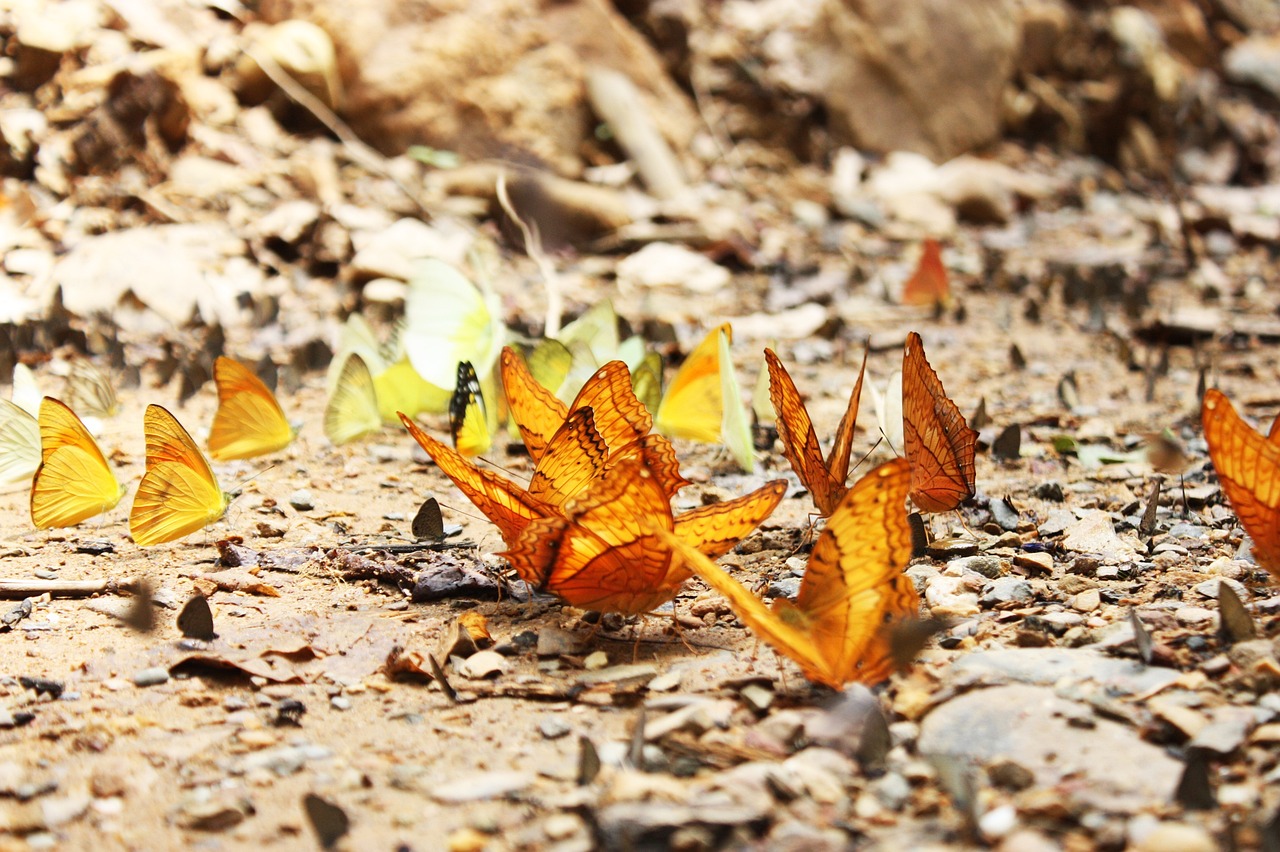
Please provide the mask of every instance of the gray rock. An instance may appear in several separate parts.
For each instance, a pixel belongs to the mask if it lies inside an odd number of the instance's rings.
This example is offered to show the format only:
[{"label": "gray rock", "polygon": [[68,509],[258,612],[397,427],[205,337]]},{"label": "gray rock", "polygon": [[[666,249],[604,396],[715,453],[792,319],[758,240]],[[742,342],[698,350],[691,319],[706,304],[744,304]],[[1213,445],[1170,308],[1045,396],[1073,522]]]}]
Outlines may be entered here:
[{"label": "gray rock", "polygon": [[534,782],[535,778],[531,773],[512,771],[493,771],[451,780],[441,784],[431,792],[431,797],[442,803],[451,804],[507,797],[527,788]]},{"label": "gray rock", "polygon": [[133,679],[134,684],[140,687],[144,687],[157,685],[165,683],[169,680],[169,674],[168,670],[162,667],[153,667],[138,671],[134,674]]},{"label": "gray rock", "polygon": [[302,512],[312,510],[315,505],[313,495],[309,489],[299,489],[291,494],[288,499],[289,504],[296,510]]},{"label": "gray rock", "polygon": [[1103,807],[1112,812],[1132,812],[1170,800],[1182,767],[1162,750],[1141,740],[1134,730],[1107,719],[1091,717],[1091,727],[1080,727],[1071,721],[1089,713],[1087,706],[1060,698],[1051,688],[1017,685],[971,691],[933,710],[923,721],[918,746],[922,756],[965,759],[977,768],[999,758],[1012,758],[1034,774],[1037,787],[1058,789],[1062,795],[1088,807]]},{"label": "gray rock", "polygon": [[1177,671],[1145,666],[1136,661],[1116,658],[1088,649],[1040,648],[1009,648],[969,653],[960,657],[953,663],[950,675],[965,683],[1000,684],[1016,683],[1050,685],[1064,679],[1092,682],[1119,694],[1137,694],[1169,684],[1180,676]]},{"label": "gray rock", "polygon": [[571,726],[558,716],[553,716],[544,719],[539,722],[538,728],[540,733],[545,739],[552,740],[558,739],[569,734],[572,730]]},{"label": "gray rock", "polygon": [[953,559],[947,565],[947,569],[950,574],[954,571],[961,573],[968,571],[976,573],[989,579],[994,579],[1007,573],[1008,567],[1006,563],[997,556],[984,554]]},{"label": "gray rock", "polygon": [[980,601],[984,606],[989,607],[1004,603],[1028,603],[1034,600],[1034,593],[1030,584],[1022,578],[1009,576],[999,578],[990,583],[984,592]]}]

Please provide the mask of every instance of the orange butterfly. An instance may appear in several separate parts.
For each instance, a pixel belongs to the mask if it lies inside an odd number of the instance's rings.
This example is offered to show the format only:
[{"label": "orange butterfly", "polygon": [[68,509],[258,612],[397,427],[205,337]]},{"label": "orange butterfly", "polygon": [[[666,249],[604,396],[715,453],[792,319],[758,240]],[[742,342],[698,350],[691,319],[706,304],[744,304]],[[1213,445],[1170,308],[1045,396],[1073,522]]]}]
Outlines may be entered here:
[{"label": "orange butterfly", "polygon": [[935,240],[927,237],[923,242],[922,252],[916,269],[910,279],[905,283],[902,298],[902,304],[920,306],[946,306],[950,299],[950,289],[947,271],[942,261],[940,244]]},{"label": "orange butterfly", "polygon": [[190,436],[173,415],[161,406],[153,404],[147,407],[144,417],[144,433],[146,441],[146,471],[136,493],[129,519],[130,533],[136,544],[145,546],[172,541],[204,528],[224,515],[233,497],[221,489],[208,462]]},{"label": "orange butterfly", "polygon": [[635,394],[629,369],[620,359],[606,363],[587,380],[571,405],[567,406],[536,380],[521,357],[507,346],[501,353],[500,369],[509,408],[531,458],[536,462],[540,460],[550,439],[567,419],[570,412],[586,407],[593,408],[595,426],[611,453],[628,447],[642,452],[645,461],[669,497],[689,483],[680,475],[673,446],[665,436],[652,433],[653,417]]},{"label": "orange butterfly", "polygon": [[957,406],[947,395],[937,375],[926,359],[920,334],[910,332],[905,343],[902,380],[904,452],[911,469],[911,499],[921,512],[934,513],[955,509],[975,494],[975,457],[977,432],[970,428]]},{"label": "orange butterfly", "polygon": [[210,456],[219,461],[252,458],[281,450],[292,442],[296,432],[289,423],[273,393],[250,368],[230,358],[220,356],[215,361],[213,371],[219,399],[208,441]]},{"label": "orange butterfly", "polygon": [[52,397],[43,397],[39,411],[41,461],[34,477],[30,494],[30,509],[33,522],[38,529],[72,526],[108,511],[116,506],[127,489],[120,484],[98,445],[80,419],[67,405]]},{"label": "orange butterfly", "polygon": [[1222,487],[1241,524],[1252,539],[1255,560],[1274,577],[1280,576],[1280,416],[1274,421],[1266,438],[1241,419],[1225,395],[1215,388],[1205,391],[1202,409],[1202,424],[1211,459]]},{"label": "orange butterfly", "polygon": [[858,378],[836,432],[835,440],[829,455],[824,462],[816,432],[798,391],[781,361],[771,349],[764,350],[769,377],[769,396],[776,415],[778,437],[782,441],[784,454],[805,487],[809,490],[815,505],[824,517],[831,514],[848,489],[846,482],[848,475],[852,443],[869,349],[869,345],[865,351]]},{"label": "orange butterfly", "polygon": [[785,492],[785,483],[779,480],[736,500],[711,505],[673,519],[668,498],[652,472],[636,457],[616,462],[587,493],[567,503],[562,514],[531,520],[505,555],[522,578],[537,589],[549,592],[576,607],[633,615],[645,613],[674,598],[691,572],[654,533],[657,529],[700,554],[723,555],[770,514]]},{"label": "orange butterfly", "polygon": [[850,681],[876,683],[887,678],[898,665],[893,645],[893,627],[918,615],[919,600],[913,581],[902,572],[911,557],[911,538],[904,504],[910,485],[909,464],[900,458],[876,468],[856,482],[833,512],[815,545],[795,602],[776,598],[771,609],[707,557],[662,530],[654,534],[674,549],[693,572],[728,598],[737,616],[774,648],[794,660],[809,679],[838,689]]}]

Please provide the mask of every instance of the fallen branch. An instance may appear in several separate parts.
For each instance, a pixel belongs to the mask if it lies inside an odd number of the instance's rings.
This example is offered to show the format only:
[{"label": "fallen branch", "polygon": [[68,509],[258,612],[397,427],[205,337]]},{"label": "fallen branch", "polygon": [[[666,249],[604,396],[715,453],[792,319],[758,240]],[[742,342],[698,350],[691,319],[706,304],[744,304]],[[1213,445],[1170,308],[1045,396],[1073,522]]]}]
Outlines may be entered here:
[{"label": "fallen branch", "polygon": [[123,592],[134,593],[141,587],[141,582],[132,576],[118,579],[86,580],[0,580],[0,599],[19,599],[47,594],[53,597],[79,597],[105,593],[118,594]]}]

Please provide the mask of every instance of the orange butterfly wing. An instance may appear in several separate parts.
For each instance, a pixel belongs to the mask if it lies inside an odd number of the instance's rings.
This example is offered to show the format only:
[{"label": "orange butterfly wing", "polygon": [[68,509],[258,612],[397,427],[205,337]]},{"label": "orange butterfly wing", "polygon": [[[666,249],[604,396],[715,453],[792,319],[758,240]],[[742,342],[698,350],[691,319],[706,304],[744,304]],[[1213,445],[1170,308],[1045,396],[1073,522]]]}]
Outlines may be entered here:
[{"label": "orange butterfly wing", "polygon": [[910,279],[905,283],[902,298],[903,304],[921,306],[945,305],[950,298],[949,278],[941,256],[941,248],[938,242],[930,237],[923,242],[922,252],[916,269]]},{"label": "orange butterfly wing", "polygon": [[500,357],[500,372],[511,415],[517,426],[530,457],[536,462],[540,459],[549,441],[566,419],[569,408],[535,379],[521,356],[509,347],[504,347]]},{"label": "orange butterfly wing", "polygon": [[919,333],[910,332],[904,348],[903,373],[903,417],[904,451],[911,468],[911,499],[923,513],[950,512],[975,494],[975,457],[977,432],[970,428],[957,406],[946,394],[942,384],[926,358]]},{"label": "orange butterfly wing", "polygon": [[33,523],[38,529],[72,526],[114,508],[125,492],[97,444],[79,418],[67,405],[52,397],[43,397],[38,423],[41,448],[41,461],[34,475],[30,493],[30,509]]},{"label": "orange butterfly wing", "polygon": [[771,514],[786,493],[786,480],[775,480],[750,493],[734,499],[696,508],[675,518],[673,531],[676,537],[713,559],[726,554]]},{"label": "orange butterfly wing", "polygon": [[529,496],[551,506],[562,507],[570,500],[584,493],[604,472],[608,459],[608,448],[595,426],[593,409],[588,407],[575,410],[549,440],[532,476],[528,489]]},{"label": "orange butterfly wing", "polygon": [[669,500],[650,471],[634,457],[615,464],[589,492],[566,506],[565,517],[545,517],[530,522],[506,555],[524,581],[577,607],[630,614],[645,613],[675,597],[684,578],[672,575],[673,552],[656,539],[652,529],[671,530],[672,524]]},{"label": "orange butterfly wing", "polygon": [[454,450],[423,432],[408,416],[398,413],[402,422],[411,435],[436,464],[489,520],[497,526],[508,547],[531,521],[554,512],[553,508],[528,494],[525,490],[487,470],[477,468]]},{"label": "orange butterfly wing", "polygon": [[811,495],[815,505],[823,515],[829,515],[847,491],[846,481],[848,474],[852,443],[869,349],[868,345],[857,381],[851,394],[849,403],[837,429],[835,440],[828,458],[824,461],[815,429],[793,381],[773,350],[765,349],[765,357],[770,380],[770,399],[776,415],[776,423],[784,454]]},{"label": "orange butterfly wing", "polygon": [[1218,390],[1210,389],[1205,392],[1202,410],[1202,424],[1211,459],[1222,487],[1241,524],[1253,540],[1255,560],[1275,577],[1280,576],[1280,446],[1254,430],[1240,418],[1227,398]]},{"label": "orange butterfly wing", "polygon": [[213,372],[220,403],[215,414],[208,441],[210,456],[218,461],[251,458],[282,450],[293,440],[295,434],[273,393],[248,367],[230,358],[220,356],[215,360]]},{"label": "orange butterfly wing", "polygon": [[173,415],[160,405],[148,405],[144,415],[144,433],[146,441],[146,471],[135,494],[129,520],[131,536],[140,547],[175,540],[205,527],[222,517],[231,501],[231,496],[222,491],[208,462],[190,436]]},{"label": "orange butterfly wing", "polygon": [[898,621],[917,616],[919,601],[912,581],[902,573],[911,556],[910,532],[904,505],[910,482],[909,465],[900,458],[874,469],[857,482],[836,508],[814,548],[795,603],[777,599],[771,609],[707,557],[673,535],[656,533],[676,550],[687,567],[728,598],[739,618],[780,652],[794,660],[809,679],[837,688],[851,681],[874,683],[887,678],[895,666],[889,630]]}]

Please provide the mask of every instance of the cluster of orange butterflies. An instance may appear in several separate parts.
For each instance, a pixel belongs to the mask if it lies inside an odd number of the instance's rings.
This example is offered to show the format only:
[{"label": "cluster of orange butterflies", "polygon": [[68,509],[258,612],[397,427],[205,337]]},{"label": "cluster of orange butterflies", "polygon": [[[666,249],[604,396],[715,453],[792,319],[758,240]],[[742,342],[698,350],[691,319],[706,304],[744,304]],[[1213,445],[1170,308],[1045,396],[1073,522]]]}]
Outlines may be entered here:
[{"label": "cluster of orange butterflies", "polygon": [[726,596],[741,619],[778,650],[796,661],[810,679],[837,687],[852,680],[877,682],[893,670],[892,629],[918,614],[918,594],[903,572],[912,552],[906,500],[925,513],[953,510],[975,493],[975,436],[926,360],[920,336],[912,332],[904,346],[902,403],[904,458],[877,467],[850,488],[846,485],[866,358],[829,456],[824,460],[814,428],[796,387],[774,352],[766,350],[772,400],[784,452],[821,513],[830,517],[814,548],[796,602],[778,600],[771,609],[714,563],[773,512],[785,492],[785,480],[774,481],[744,496],[674,516],[670,500],[685,484],[670,440],[653,431],[653,418],[636,396],[626,364],[610,361],[589,379],[571,405],[566,405],[536,381],[517,352],[507,348],[500,357],[501,377],[514,420],[536,468],[527,487],[475,465],[402,414],[404,426],[440,468],[498,528],[507,548],[504,554],[524,581],[577,607],[630,614],[646,613],[674,598],[687,578],[695,573]]},{"label": "cluster of orange butterflies", "polygon": [[[233,498],[221,489],[208,460],[186,430],[167,409],[154,404],[147,407],[143,424],[146,446],[145,473],[136,491],[129,519],[131,537],[141,547],[172,541],[202,529],[222,517]],[[89,429],[69,405],[47,395],[40,400],[36,422],[38,462],[31,483],[30,507],[33,524],[39,529],[73,526],[115,508],[126,492]],[[210,457],[219,461],[250,458],[277,451],[290,444],[295,434],[273,394],[245,365],[221,356],[213,368],[220,401],[208,439]],[[5,409],[5,423],[0,435],[8,455],[21,454],[28,431],[20,408],[10,402]],[[118,408],[113,395],[102,413],[113,414]],[[110,390],[103,379],[96,386]]]}]

